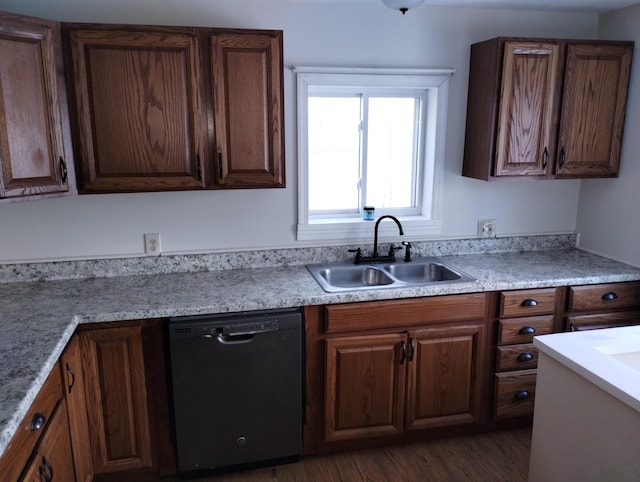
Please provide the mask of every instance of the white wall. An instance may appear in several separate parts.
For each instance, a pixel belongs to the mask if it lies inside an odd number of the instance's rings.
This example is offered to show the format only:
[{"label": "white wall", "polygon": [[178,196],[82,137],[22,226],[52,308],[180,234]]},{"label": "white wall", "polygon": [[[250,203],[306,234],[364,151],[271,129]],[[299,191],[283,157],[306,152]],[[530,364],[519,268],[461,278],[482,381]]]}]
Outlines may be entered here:
[{"label": "white wall", "polygon": [[[477,219],[496,218],[498,235],[575,232],[581,181],[529,181],[489,183],[461,177],[470,44],[500,35],[583,38],[596,38],[598,21],[597,15],[540,11],[459,9],[423,6],[402,15],[373,0],[336,3],[329,1],[299,0],[71,0],[0,0],[0,9],[64,21],[165,24],[278,29],[284,30],[284,66],[299,65],[376,67],[454,67],[457,71],[451,81],[447,132],[443,238],[475,237]],[[296,203],[295,81],[291,70],[285,69],[285,125],[287,168],[287,189],[272,190],[159,193],[84,196],[0,205],[0,262],[142,255],[144,232],[160,232],[164,254],[242,249],[303,246],[295,241]]]},{"label": "white wall", "polygon": [[640,4],[600,16],[599,38],[632,40],[636,42],[632,67],[619,179],[613,180],[597,180],[583,181],[579,204],[577,229],[581,234],[581,247],[590,251],[620,260],[640,267],[640,108],[640,69],[638,61],[640,42]]}]

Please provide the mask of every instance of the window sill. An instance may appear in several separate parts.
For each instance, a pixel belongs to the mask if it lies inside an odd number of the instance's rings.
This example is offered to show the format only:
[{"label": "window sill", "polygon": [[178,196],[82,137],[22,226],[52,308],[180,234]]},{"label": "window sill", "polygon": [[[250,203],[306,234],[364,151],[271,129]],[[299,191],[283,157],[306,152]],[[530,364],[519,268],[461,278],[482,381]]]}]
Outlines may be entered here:
[{"label": "window sill", "polygon": [[[375,220],[366,221],[361,219],[348,218],[344,219],[326,219],[312,220],[307,224],[297,224],[297,241],[339,241],[343,242],[354,241],[373,241]],[[402,225],[405,235],[410,239],[441,235],[441,220],[429,220],[423,217],[415,216],[398,217]],[[398,228],[391,220],[380,223],[379,228],[379,240],[386,238],[398,236]]]}]

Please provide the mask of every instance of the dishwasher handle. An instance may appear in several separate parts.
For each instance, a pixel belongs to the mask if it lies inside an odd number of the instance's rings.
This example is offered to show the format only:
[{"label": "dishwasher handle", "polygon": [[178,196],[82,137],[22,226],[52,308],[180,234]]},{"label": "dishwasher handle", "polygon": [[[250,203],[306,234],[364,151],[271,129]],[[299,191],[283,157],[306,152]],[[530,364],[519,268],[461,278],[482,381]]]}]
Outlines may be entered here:
[{"label": "dishwasher handle", "polygon": [[218,335],[216,338],[219,343],[227,345],[242,344],[249,343],[254,340],[255,334],[239,334],[237,335]]},{"label": "dishwasher handle", "polygon": [[232,344],[239,344],[248,343],[252,341],[255,335],[251,334],[227,335],[220,334],[218,335],[210,334],[205,334],[199,336],[200,339],[205,340],[211,340],[215,339],[220,343],[229,345]]},{"label": "dishwasher handle", "polygon": [[206,333],[201,334],[199,338],[206,339],[211,339],[215,338],[219,342],[225,344],[238,344],[251,342],[255,335],[275,332],[279,330],[278,323],[276,320],[268,320],[270,321],[249,322],[230,324],[215,328]]}]

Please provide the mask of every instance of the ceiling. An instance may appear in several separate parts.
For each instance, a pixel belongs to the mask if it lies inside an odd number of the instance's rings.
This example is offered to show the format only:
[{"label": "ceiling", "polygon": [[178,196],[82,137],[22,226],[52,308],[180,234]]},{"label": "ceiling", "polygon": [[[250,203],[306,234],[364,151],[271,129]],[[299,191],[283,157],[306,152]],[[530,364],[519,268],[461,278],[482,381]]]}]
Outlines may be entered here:
[{"label": "ceiling", "polygon": [[[558,10],[595,13],[601,13],[626,7],[631,5],[640,4],[640,0],[425,0],[424,6],[474,7],[475,8],[494,8]],[[297,2],[323,2],[330,3],[353,2],[371,2],[376,1],[380,2],[382,0],[290,0]]]},{"label": "ceiling", "polygon": [[424,5],[443,6],[489,8],[507,8],[540,9],[566,10],[601,13],[622,8],[640,3],[640,0],[426,0]]}]

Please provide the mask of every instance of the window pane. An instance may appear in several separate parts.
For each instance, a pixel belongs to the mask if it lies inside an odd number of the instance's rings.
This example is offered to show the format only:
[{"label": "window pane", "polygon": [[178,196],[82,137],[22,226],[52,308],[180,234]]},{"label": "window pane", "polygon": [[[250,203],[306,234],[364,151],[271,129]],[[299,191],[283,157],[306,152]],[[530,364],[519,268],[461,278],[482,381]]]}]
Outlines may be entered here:
[{"label": "window pane", "polygon": [[398,208],[415,206],[414,183],[415,129],[416,103],[419,101],[415,98],[369,98],[366,188],[366,204],[381,208]]},{"label": "window pane", "polygon": [[358,210],[359,206],[360,148],[359,132],[360,118],[360,97],[308,97],[308,133],[309,211],[340,210]]}]

